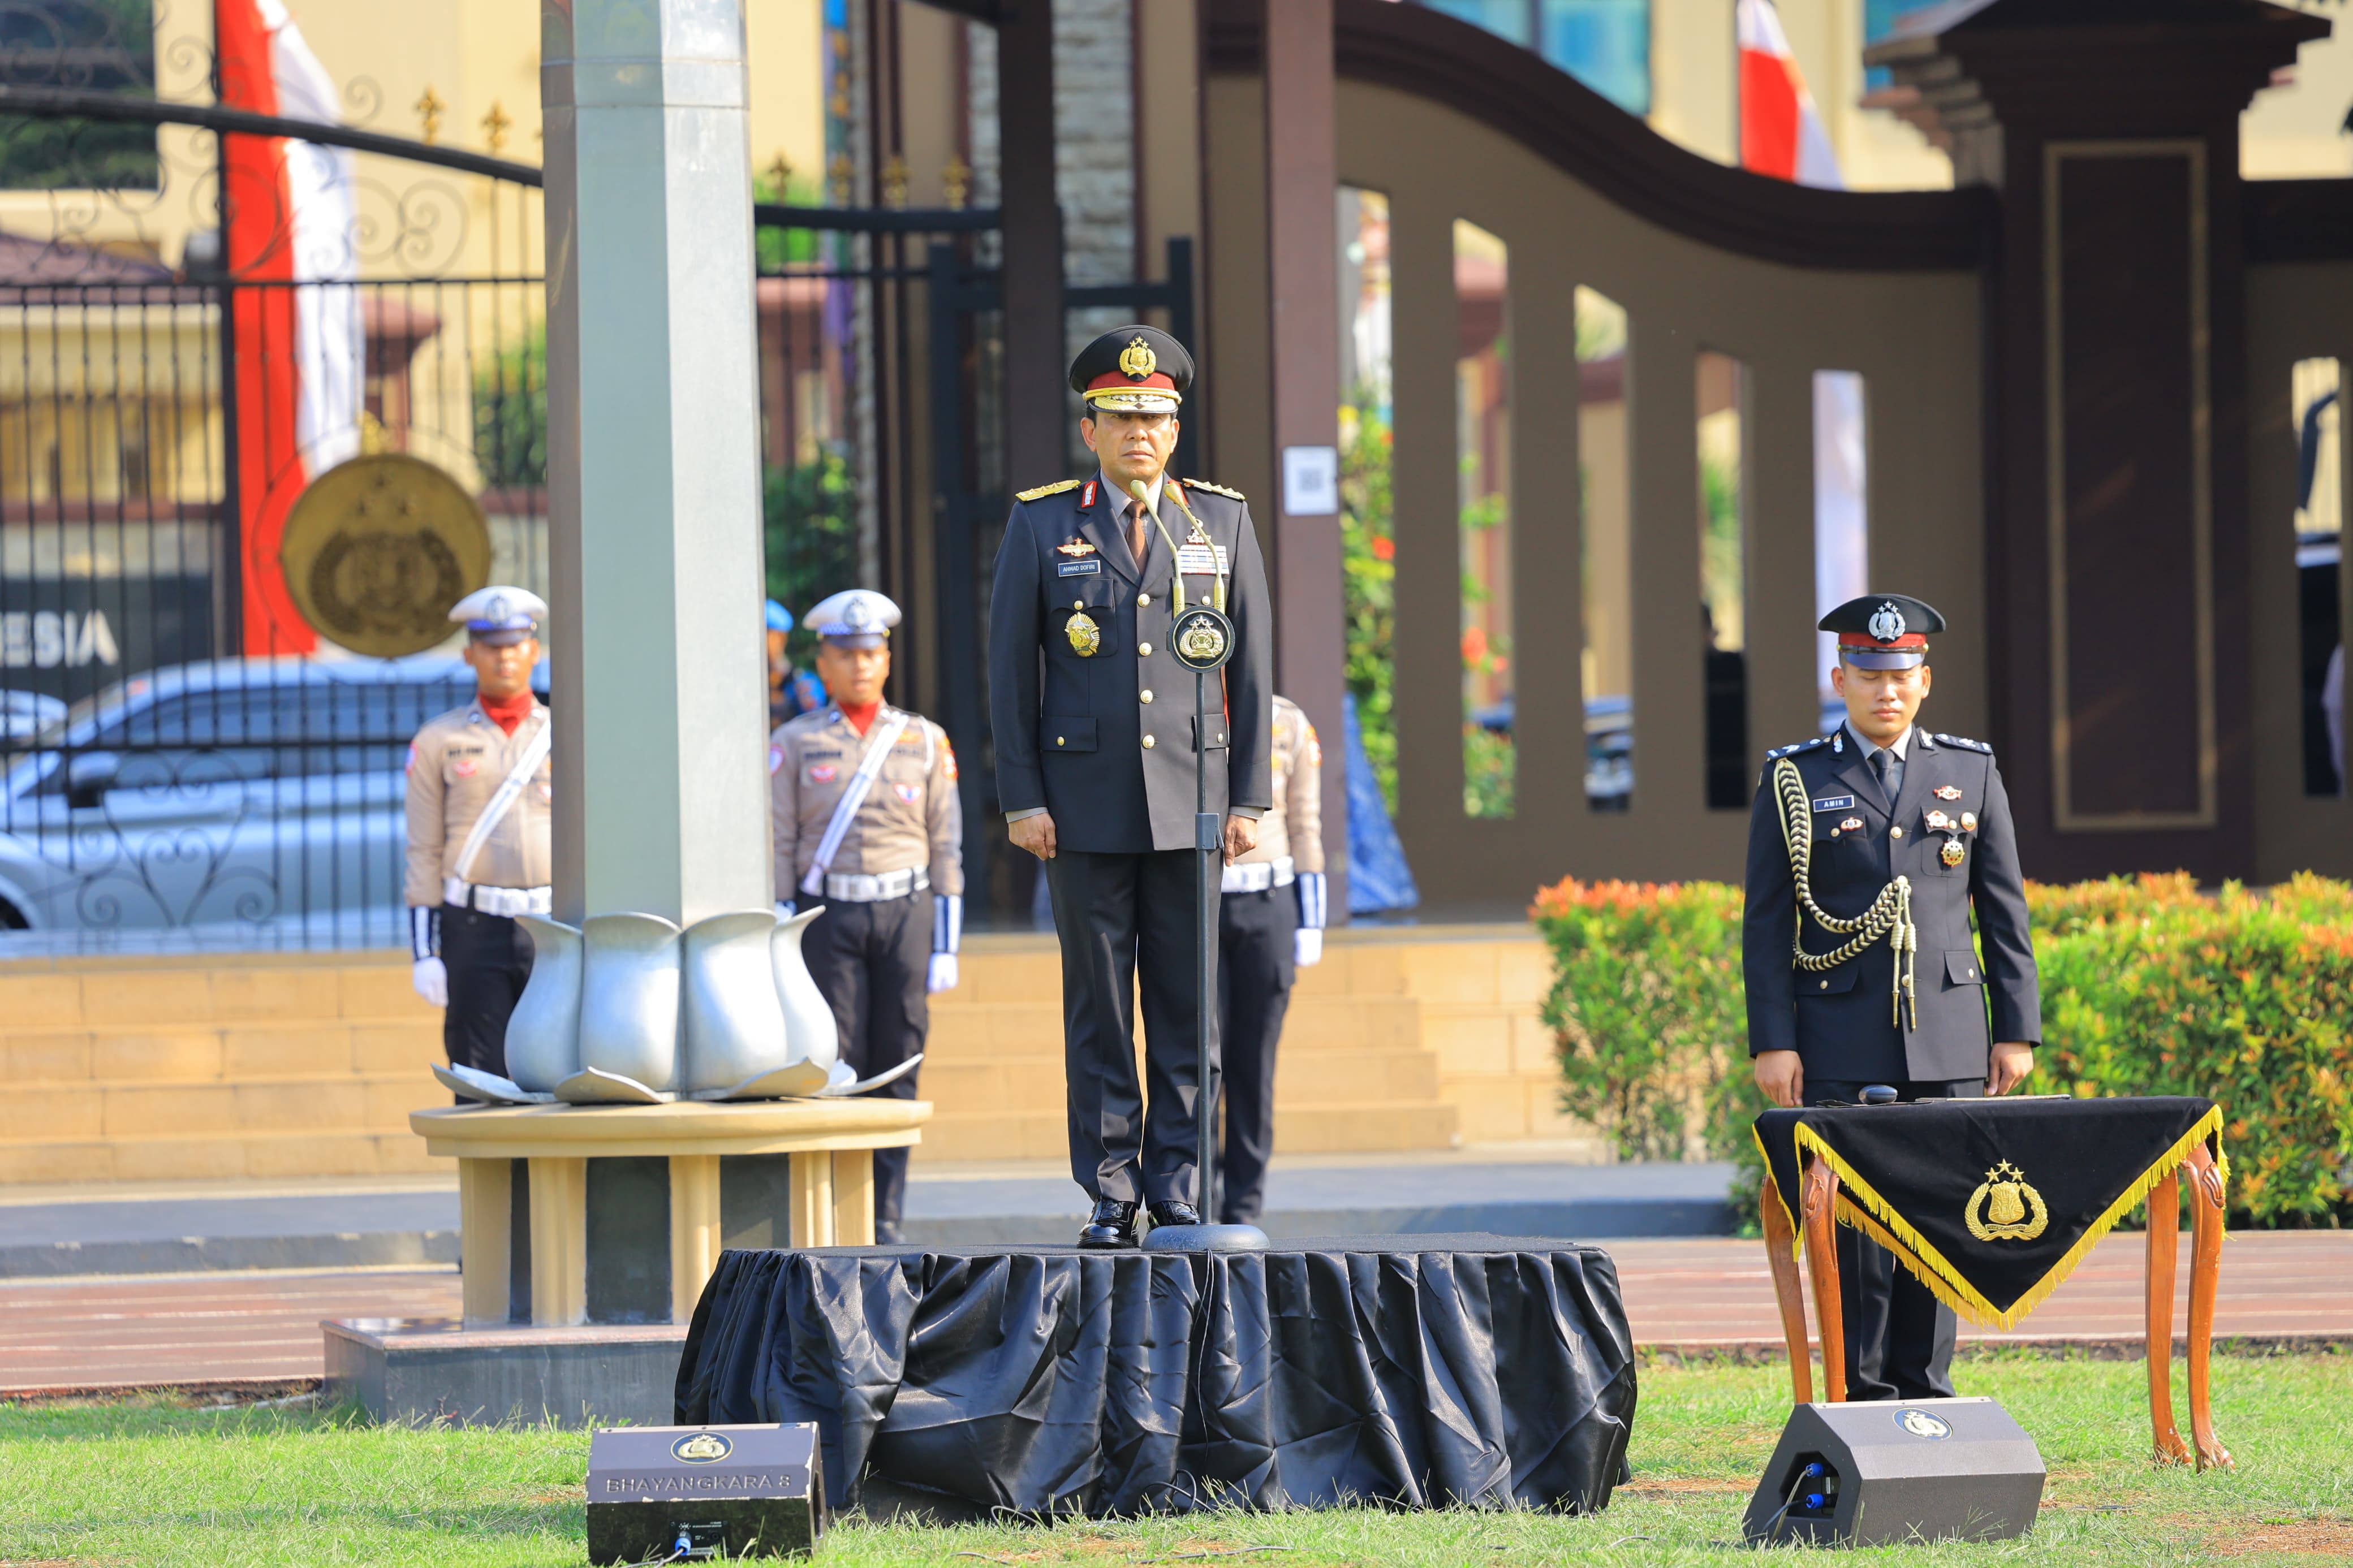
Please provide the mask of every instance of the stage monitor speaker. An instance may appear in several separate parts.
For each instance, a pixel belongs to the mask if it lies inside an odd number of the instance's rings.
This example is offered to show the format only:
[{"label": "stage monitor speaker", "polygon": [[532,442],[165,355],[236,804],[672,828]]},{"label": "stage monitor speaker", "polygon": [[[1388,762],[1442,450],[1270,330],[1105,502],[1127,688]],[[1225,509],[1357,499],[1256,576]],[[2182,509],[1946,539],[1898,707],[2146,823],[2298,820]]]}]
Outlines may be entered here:
[{"label": "stage monitor speaker", "polygon": [[818,1428],[812,1424],[598,1428],[592,1435],[587,1478],[587,1552],[594,1565],[814,1553],[826,1521]]},{"label": "stage monitor speaker", "polygon": [[1793,1411],[1744,1518],[1744,1536],[1752,1542],[1859,1546],[1943,1539],[1993,1540],[2016,1537],[2032,1527],[2047,1473],[2032,1439],[1989,1397],[1802,1405]]}]

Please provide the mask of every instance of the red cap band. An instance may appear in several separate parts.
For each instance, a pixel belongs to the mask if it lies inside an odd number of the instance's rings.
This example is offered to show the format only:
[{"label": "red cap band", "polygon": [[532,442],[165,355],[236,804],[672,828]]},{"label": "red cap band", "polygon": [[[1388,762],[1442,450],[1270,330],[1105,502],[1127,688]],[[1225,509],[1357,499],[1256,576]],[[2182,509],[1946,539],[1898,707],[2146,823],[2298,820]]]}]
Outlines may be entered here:
[{"label": "red cap band", "polygon": [[1908,634],[1890,641],[1882,641],[1864,632],[1846,632],[1840,635],[1839,647],[1873,650],[1895,650],[1926,648],[1928,645],[1926,636],[1917,633]]},{"label": "red cap band", "polygon": [[1087,390],[1091,392],[1109,390],[1135,391],[1160,390],[1174,395],[1176,385],[1166,373],[1155,372],[1141,381],[1134,381],[1123,373],[1113,371],[1097,376],[1089,382]]}]

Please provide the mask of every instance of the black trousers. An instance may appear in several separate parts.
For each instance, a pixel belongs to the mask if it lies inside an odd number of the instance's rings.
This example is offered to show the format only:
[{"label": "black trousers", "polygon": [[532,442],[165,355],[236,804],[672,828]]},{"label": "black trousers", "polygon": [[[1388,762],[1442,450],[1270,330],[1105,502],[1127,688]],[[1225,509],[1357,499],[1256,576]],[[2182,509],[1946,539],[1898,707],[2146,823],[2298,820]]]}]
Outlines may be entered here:
[{"label": "black trousers", "polygon": [[[1956,1342],[1956,1315],[1883,1247],[1851,1226],[1835,1226],[1849,1401],[1953,1396],[1949,1365]],[[1901,1100],[1983,1097],[1983,1079],[1895,1083]],[[1809,1104],[1836,1100],[1859,1103],[1862,1082],[1807,1079],[1803,1088]]]},{"label": "black trousers", "polygon": [[[836,1016],[842,1059],[862,1078],[895,1067],[923,1049],[928,1028],[927,973],[933,931],[933,895],[925,891],[880,902],[829,902],[803,934],[802,952],[817,984]],[[902,1217],[909,1151],[902,1147],[873,1151],[878,1241],[894,1241]],[[919,1069],[869,1093],[874,1097],[914,1099]]]},{"label": "black trousers", "polygon": [[1277,1049],[1296,972],[1294,934],[1300,922],[1294,887],[1223,895],[1219,914],[1219,1009],[1223,1086],[1223,1137],[1218,1176],[1219,1221],[1228,1224],[1253,1224],[1262,1211],[1265,1173],[1272,1148]]},{"label": "black trousers", "polygon": [[533,946],[528,934],[515,920],[445,903],[439,913],[440,954],[447,973],[448,1002],[444,1020],[445,1051],[450,1062],[505,1077],[504,1037],[509,1020],[532,971]]},{"label": "black trousers", "polygon": [[[1195,893],[1199,857],[1192,850],[1114,854],[1061,850],[1046,866],[1062,963],[1067,1100],[1072,1174],[1092,1198],[1134,1202],[1196,1201],[1198,1091]],[[1132,1026],[1139,992],[1145,1037],[1144,1083],[1138,1084]],[[1218,1043],[1212,1016],[1210,1044],[1213,1098]]]}]

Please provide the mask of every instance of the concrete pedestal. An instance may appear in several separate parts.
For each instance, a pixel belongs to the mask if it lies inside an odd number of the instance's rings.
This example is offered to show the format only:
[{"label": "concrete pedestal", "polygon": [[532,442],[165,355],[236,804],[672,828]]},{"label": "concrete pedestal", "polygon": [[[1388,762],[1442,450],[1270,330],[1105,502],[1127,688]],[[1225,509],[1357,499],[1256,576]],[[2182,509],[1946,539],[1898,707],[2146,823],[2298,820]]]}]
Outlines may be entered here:
[{"label": "concrete pedestal", "polygon": [[453,1320],[354,1319],[324,1322],[326,1397],[330,1403],[353,1403],[377,1421],[439,1420],[467,1425],[549,1421],[571,1428],[622,1423],[667,1426],[672,1419],[675,1381],[686,1332],[684,1324],[470,1329]]}]

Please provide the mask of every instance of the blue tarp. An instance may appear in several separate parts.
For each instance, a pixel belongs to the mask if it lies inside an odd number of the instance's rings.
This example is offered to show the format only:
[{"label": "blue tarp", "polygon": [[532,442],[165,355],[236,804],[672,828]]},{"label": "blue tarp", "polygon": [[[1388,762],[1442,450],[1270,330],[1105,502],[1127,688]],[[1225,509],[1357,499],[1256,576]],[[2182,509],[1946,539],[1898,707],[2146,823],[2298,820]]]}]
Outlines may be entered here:
[{"label": "blue tarp", "polygon": [[1419,892],[1365,750],[1355,700],[1352,694],[1344,697],[1347,826],[1348,903],[1350,915],[1415,908],[1419,902]]}]

